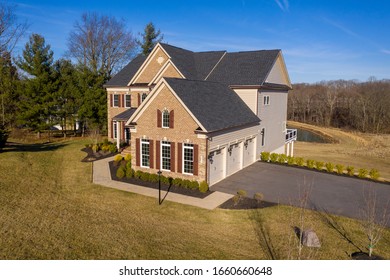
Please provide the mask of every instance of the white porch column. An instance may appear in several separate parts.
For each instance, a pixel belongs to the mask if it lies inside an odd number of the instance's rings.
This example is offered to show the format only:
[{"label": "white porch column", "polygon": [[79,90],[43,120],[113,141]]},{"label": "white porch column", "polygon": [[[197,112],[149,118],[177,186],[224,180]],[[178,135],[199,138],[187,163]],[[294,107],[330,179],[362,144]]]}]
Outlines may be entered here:
[{"label": "white porch column", "polygon": [[120,134],[121,130],[121,122],[119,121],[117,121],[117,132],[116,130],[117,134],[117,148],[119,152],[120,146],[120,142],[121,132]]},{"label": "white porch column", "polygon": [[290,151],[292,158],[294,154],[293,153],[294,149],[293,144],[294,146],[294,141],[291,141],[291,151]]},{"label": "white porch column", "polygon": [[290,142],[287,142],[286,149],[286,155],[289,156],[290,156],[290,151],[289,146],[290,148]]}]

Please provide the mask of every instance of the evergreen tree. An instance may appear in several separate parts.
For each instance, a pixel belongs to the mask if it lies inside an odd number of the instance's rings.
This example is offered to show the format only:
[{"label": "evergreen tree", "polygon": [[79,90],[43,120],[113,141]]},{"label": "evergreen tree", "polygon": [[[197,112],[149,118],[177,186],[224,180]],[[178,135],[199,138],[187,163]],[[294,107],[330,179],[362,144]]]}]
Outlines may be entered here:
[{"label": "evergreen tree", "polygon": [[137,41],[137,42],[140,46],[142,50],[142,53],[146,56],[152,51],[156,44],[162,41],[163,39],[163,35],[162,35],[160,30],[156,30],[153,23],[151,22],[146,25],[146,26],[144,30],[144,33],[140,34],[142,38],[142,41],[138,40]]},{"label": "evergreen tree", "polygon": [[39,133],[43,130],[50,128],[55,120],[55,116],[56,104],[54,96],[54,92],[56,91],[53,74],[53,53],[50,49],[50,45],[47,45],[44,38],[37,34],[32,34],[27,42],[23,51],[23,56],[18,58],[17,63],[18,67],[26,73],[26,78],[23,82],[23,86],[19,102],[19,106],[20,110],[19,119],[20,124],[24,125],[33,130]]}]

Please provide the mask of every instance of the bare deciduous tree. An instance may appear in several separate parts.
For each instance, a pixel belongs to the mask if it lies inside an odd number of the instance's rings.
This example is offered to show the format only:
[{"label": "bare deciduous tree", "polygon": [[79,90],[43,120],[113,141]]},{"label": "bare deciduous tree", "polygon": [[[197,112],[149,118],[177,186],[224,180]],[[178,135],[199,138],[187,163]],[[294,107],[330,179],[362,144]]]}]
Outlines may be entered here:
[{"label": "bare deciduous tree", "polygon": [[84,13],[81,18],[81,21],[77,21],[74,25],[74,29],[70,34],[68,42],[68,55],[78,61],[78,63],[86,67],[94,73],[105,75],[107,80],[134,56],[136,48],[136,41],[131,31],[126,30],[126,26],[124,20],[118,20],[114,17],[105,16],[94,13]]},{"label": "bare deciduous tree", "polygon": [[17,42],[24,33],[27,28],[27,23],[19,23],[15,14],[15,6],[10,5],[0,2],[0,56],[4,52],[11,52]]}]

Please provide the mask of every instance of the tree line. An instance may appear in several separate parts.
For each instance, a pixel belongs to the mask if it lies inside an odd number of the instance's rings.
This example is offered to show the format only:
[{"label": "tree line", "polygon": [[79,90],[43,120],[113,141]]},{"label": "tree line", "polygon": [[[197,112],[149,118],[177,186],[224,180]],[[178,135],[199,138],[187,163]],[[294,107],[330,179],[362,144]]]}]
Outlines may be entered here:
[{"label": "tree line", "polygon": [[288,102],[288,119],[311,124],[356,130],[363,132],[374,133],[390,133],[390,80],[377,80],[372,77],[366,82],[348,81],[344,80],[330,81],[311,84],[306,84],[302,83],[293,85],[293,90],[289,93]]},{"label": "tree line", "polygon": [[64,130],[72,126],[75,130],[76,121],[82,128],[104,132],[107,124],[107,99],[103,85],[136,55],[141,52],[146,56],[163,37],[152,23],[148,23],[143,32],[136,36],[127,28],[125,21],[119,20],[112,16],[101,15],[96,13],[84,13],[76,23],[68,36],[67,45],[68,49],[64,57],[54,61],[54,54],[42,35],[35,33],[31,34],[28,41],[25,45],[21,55],[16,55],[14,49],[16,44],[29,28],[28,23],[19,21],[16,15],[16,6],[0,2],[0,125],[2,129],[20,127],[39,133],[46,130],[50,130],[54,125],[60,125]]}]

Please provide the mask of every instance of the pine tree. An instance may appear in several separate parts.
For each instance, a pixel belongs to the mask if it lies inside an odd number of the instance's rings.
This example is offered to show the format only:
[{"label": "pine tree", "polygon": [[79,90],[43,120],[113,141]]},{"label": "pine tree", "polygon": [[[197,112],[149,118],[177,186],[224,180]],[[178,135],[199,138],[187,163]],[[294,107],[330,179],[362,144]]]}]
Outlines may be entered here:
[{"label": "pine tree", "polygon": [[19,104],[20,111],[19,118],[20,124],[26,126],[32,130],[38,132],[38,137],[41,130],[49,129],[55,120],[55,116],[56,104],[54,96],[54,92],[56,91],[53,74],[53,53],[50,49],[50,45],[46,45],[44,38],[37,34],[32,34],[27,42],[23,51],[23,56],[18,58],[17,63],[20,69],[24,71],[27,75],[23,83]]},{"label": "pine tree", "polygon": [[151,22],[146,25],[146,26],[144,30],[144,33],[140,34],[142,37],[142,41],[138,40],[137,41],[137,42],[140,46],[142,50],[142,53],[146,56],[152,51],[156,44],[162,41],[163,39],[163,35],[162,35],[160,30],[156,30],[153,23]]}]

